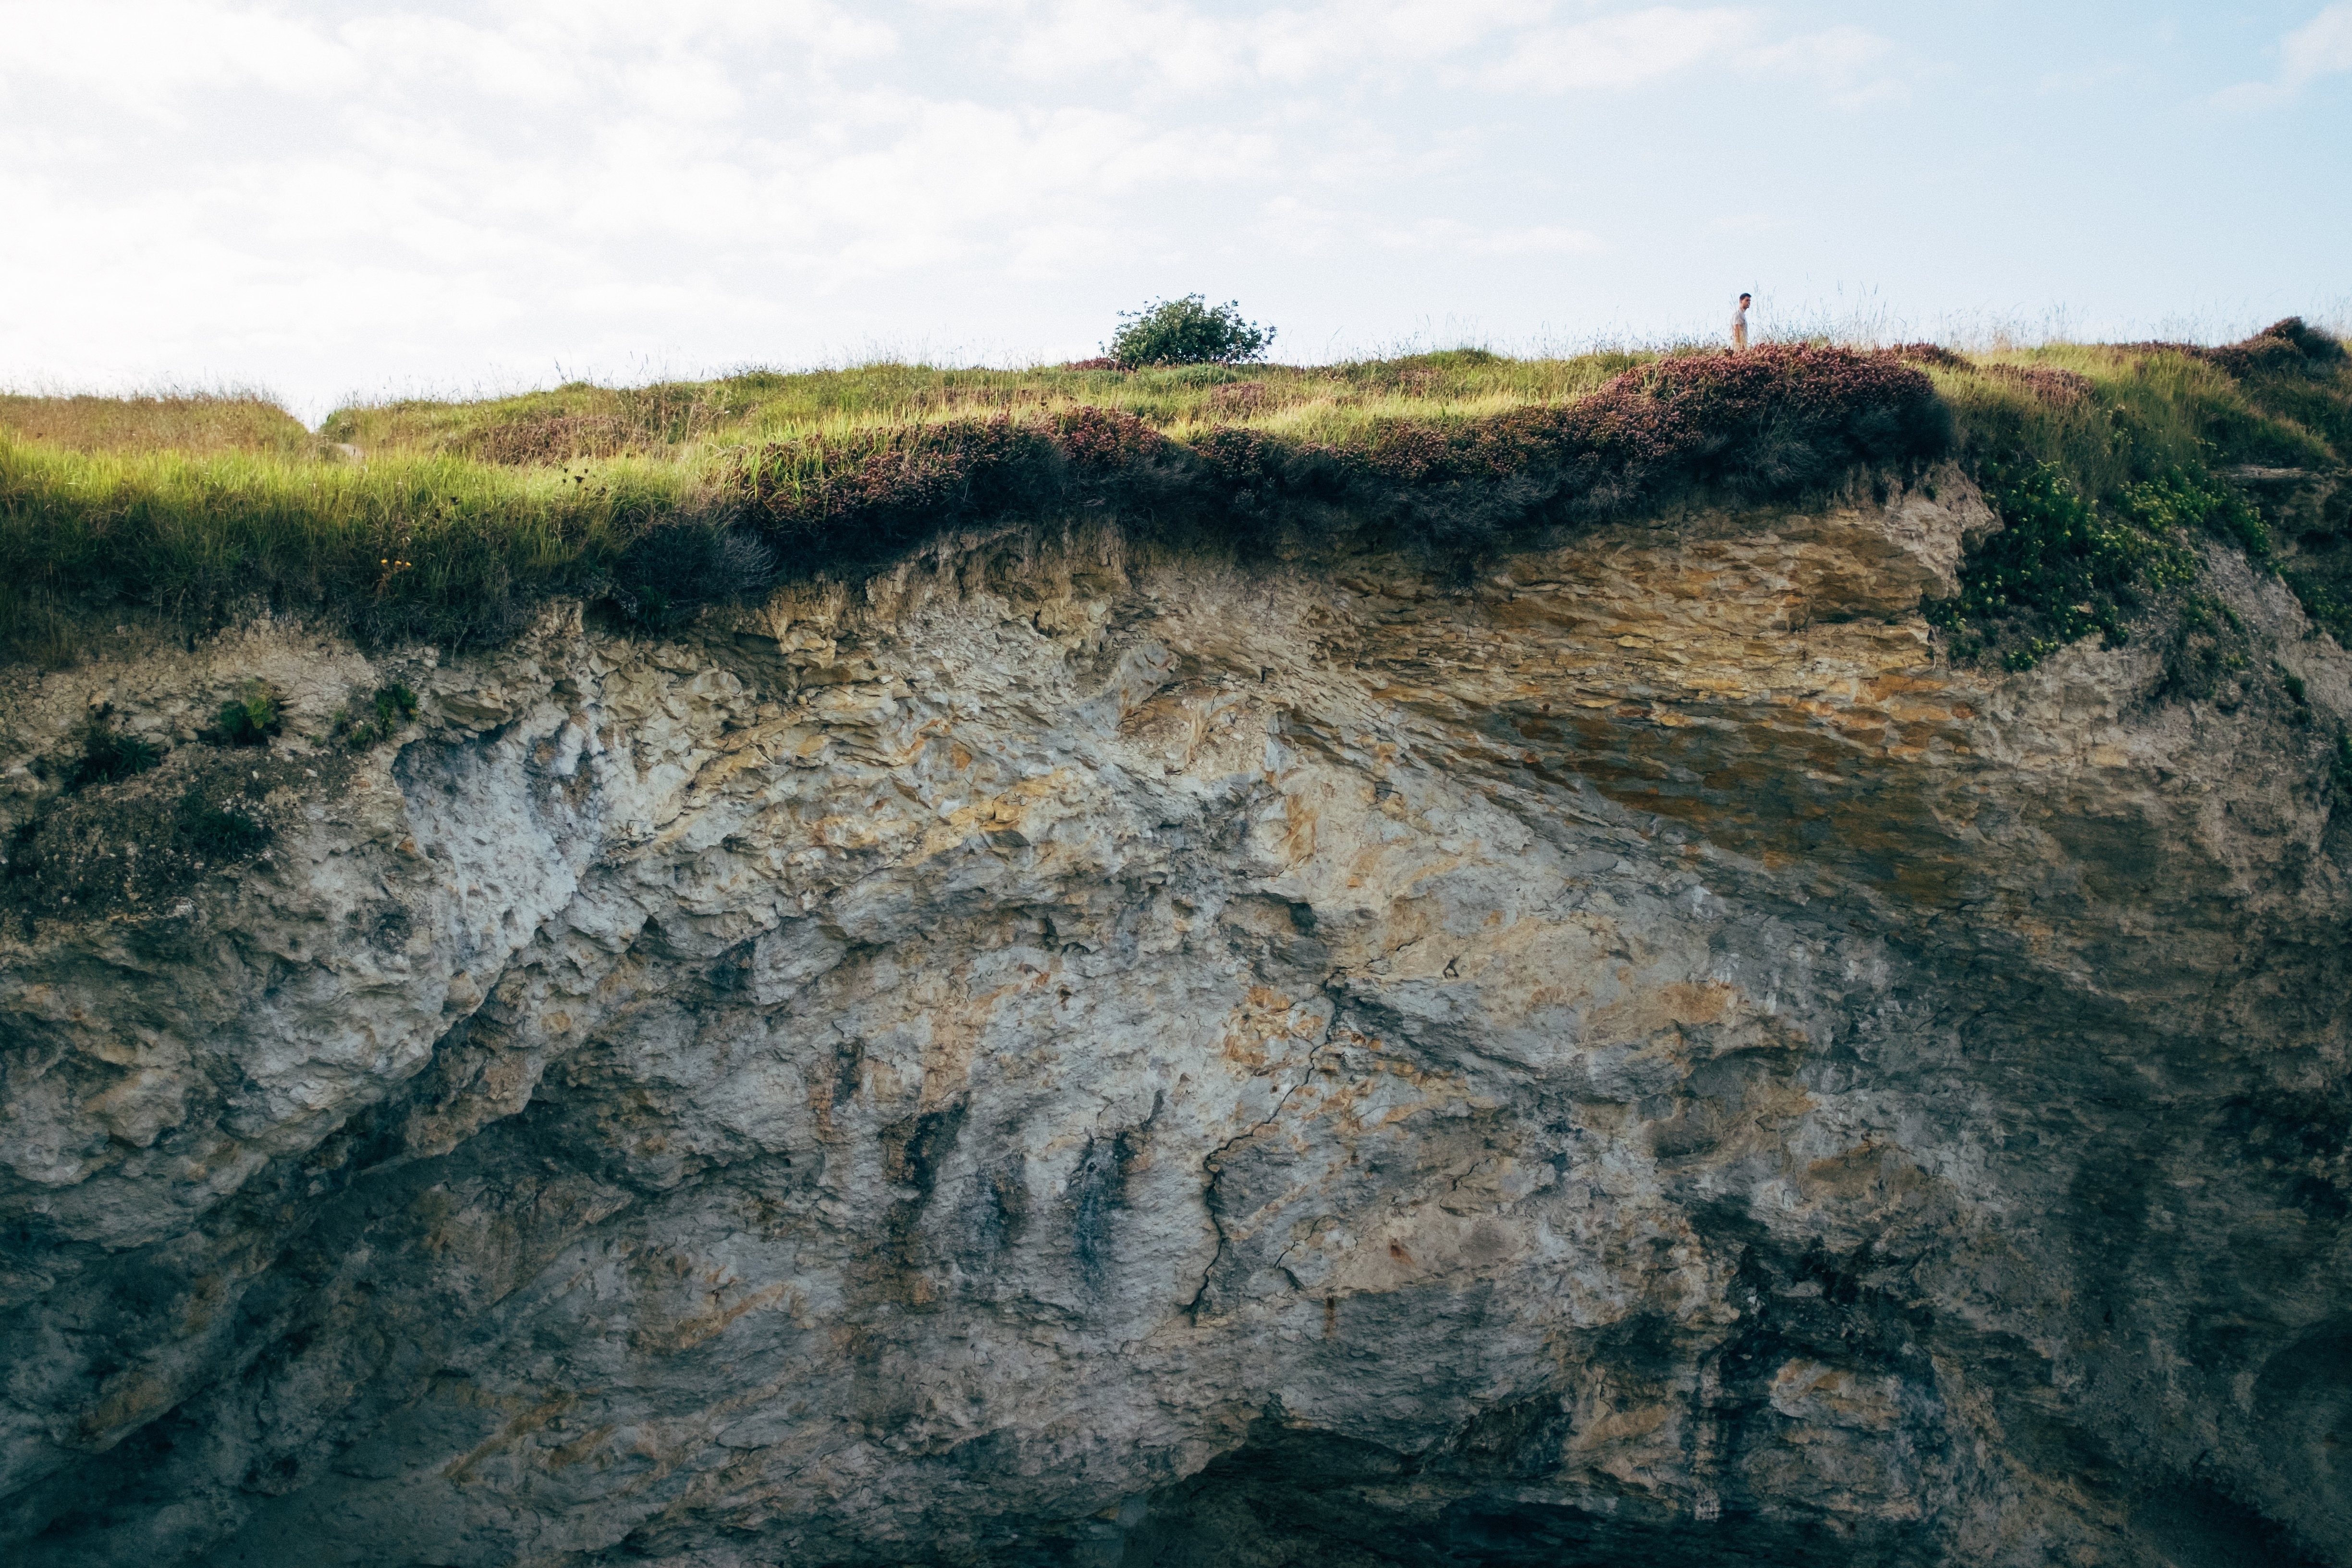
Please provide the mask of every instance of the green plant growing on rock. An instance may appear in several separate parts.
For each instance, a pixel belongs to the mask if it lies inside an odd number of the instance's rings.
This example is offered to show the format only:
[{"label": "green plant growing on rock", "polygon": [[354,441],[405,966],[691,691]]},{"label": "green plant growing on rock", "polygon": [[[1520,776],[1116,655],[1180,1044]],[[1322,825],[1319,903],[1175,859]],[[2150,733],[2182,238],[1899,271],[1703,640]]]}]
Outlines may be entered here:
[{"label": "green plant growing on rock", "polygon": [[215,723],[205,737],[215,744],[236,747],[262,746],[282,731],[282,716],[278,700],[262,680],[250,678],[241,684],[238,695],[219,708]]},{"label": "green plant growing on rock", "polygon": [[92,711],[83,729],[83,751],[68,770],[65,784],[69,790],[79,790],[93,784],[112,784],[151,770],[160,763],[163,749],[142,737],[125,734],[112,728],[110,710],[102,707]]},{"label": "green plant growing on rock", "polygon": [[2117,498],[2121,508],[2147,532],[2183,535],[2200,529],[2238,545],[2252,562],[2267,561],[2273,551],[2272,536],[2257,508],[2238,493],[2224,487],[2201,469],[2177,465],[2151,479],[2124,488]]},{"label": "green plant growing on rock", "polygon": [[387,740],[413,719],[419,704],[415,693],[404,683],[396,682],[378,689],[364,704],[338,709],[331,722],[331,735],[357,750],[366,749]]},{"label": "green plant growing on rock", "polygon": [[1211,307],[1201,294],[1150,302],[1138,311],[1120,313],[1121,326],[1103,348],[1121,369],[1160,365],[1241,363],[1261,359],[1275,341],[1276,331],[1244,320],[1236,300]]},{"label": "green plant growing on rock", "polygon": [[2288,568],[2280,574],[2296,596],[2315,627],[2334,637],[2338,644],[2352,648],[2352,604],[2337,596],[2331,584],[2315,572]]},{"label": "green plant growing on rock", "polygon": [[2309,701],[2306,684],[2304,679],[2273,660],[2273,668],[2290,701],[2289,722],[2299,727],[2310,725],[2314,719],[2314,710]]},{"label": "green plant growing on rock", "polygon": [[2210,595],[2193,592],[2183,595],[2166,654],[2163,696],[2212,701],[2224,711],[2233,711],[2243,700],[2243,675],[2251,665],[2251,640],[2242,616],[2225,602]]},{"label": "green plant growing on rock", "polygon": [[[1192,295],[1135,312],[1120,328],[1139,368],[981,369],[894,363],[623,389],[581,384],[471,403],[402,402],[338,411],[316,438],[281,410],[145,399],[0,399],[0,658],[65,668],[89,654],[96,627],[132,619],[164,634],[217,629],[263,601],[375,644],[425,637],[453,648],[511,637],[550,595],[608,605],[626,623],[661,629],[784,581],[868,569],[974,521],[1057,523],[1077,509],[1124,532],[1267,555],[1328,539],[1349,548],[1407,546],[1452,563],[1568,527],[1653,510],[1705,489],[1741,503],[1793,499],[1865,466],[1909,465],[1923,491],[1936,483],[1918,465],[1951,448],[1969,469],[2051,462],[2102,512],[2124,517],[2128,487],[2155,484],[2179,510],[2257,484],[2264,509],[2206,506],[2203,528],[2273,563],[2322,628],[2352,637],[2352,521],[2337,476],[2352,446],[2352,363],[2336,340],[2291,319],[2236,345],[2060,343],[1969,356],[1925,343],[1870,353],[1769,345],[1738,358],[1651,347],[1521,361],[1468,350],[1311,367],[1236,363],[1267,353],[1271,331]],[[1997,619],[1954,635],[1954,650],[2054,637],[2051,628]]]},{"label": "green plant growing on rock", "polygon": [[2156,594],[2194,580],[2198,559],[2175,520],[2176,492],[2136,486],[2111,512],[2083,495],[2055,463],[1986,464],[1979,478],[1988,500],[2007,525],[1962,567],[1960,595],[1922,605],[1927,617],[1975,648],[1998,637],[2009,642],[2001,662],[2011,670],[2028,669],[2061,647],[2097,632],[2106,647],[2126,641],[2126,620]]}]

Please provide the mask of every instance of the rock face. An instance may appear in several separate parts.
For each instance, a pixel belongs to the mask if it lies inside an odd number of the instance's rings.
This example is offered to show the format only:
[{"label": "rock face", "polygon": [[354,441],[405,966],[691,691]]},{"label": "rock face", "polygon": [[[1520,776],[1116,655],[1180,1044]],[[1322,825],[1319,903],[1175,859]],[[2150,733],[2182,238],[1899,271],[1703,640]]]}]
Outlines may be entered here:
[{"label": "rock face", "polygon": [[[2116,651],[2079,646],[2021,675],[1950,667],[1916,611],[1990,516],[1955,472],[1790,514],[1687,513],[1491,563],[1466,586],[1376,556],[1262,567],[1125,556],[1110,534],[968,539],[852,591],[806,592],[667,640],[626,639],[558,616],[494,655],[376,658],[283,626],[8,681],[0,758],[16,829],[0,984],[7,1094],[0,1131],[0,1540],[18,1564],[450,1564],[2105,1563],[2352,1563],[2352,1092],[2347,1079],[2347,790],[2329,772],[2352,666],[2273,583],[2216,551],[2207,587],[2247,628],[2218,695],[2179,696],[2163,627]],[[155,772],[68,795],[37,775],[97,702],[173,748]],[[166,820],[225,778],[245,791],[267,847],[165,850]],[[318,742],[335,706],[397,677],[423,698],[417,721],[368,752]],[[287,732],[264,749],[206,746],[194,718],[248,677],[286,699]]]}]

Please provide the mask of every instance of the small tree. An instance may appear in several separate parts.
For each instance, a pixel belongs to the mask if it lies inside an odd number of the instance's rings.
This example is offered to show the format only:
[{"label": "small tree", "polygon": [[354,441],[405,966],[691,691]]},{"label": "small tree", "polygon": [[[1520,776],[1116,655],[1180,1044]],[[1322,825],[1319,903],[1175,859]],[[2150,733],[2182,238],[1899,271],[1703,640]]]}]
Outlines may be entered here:
[{"label": "small tree", "polygon": [[1244,320],[1234,300],[1211,308],[1199,294],[1148,303],[1142,310],[1119,315],[1122,324],[1104,349],[1123,368],[1151,365],[1244,363],[1261,358],[1275,340],[1275,331]]}]

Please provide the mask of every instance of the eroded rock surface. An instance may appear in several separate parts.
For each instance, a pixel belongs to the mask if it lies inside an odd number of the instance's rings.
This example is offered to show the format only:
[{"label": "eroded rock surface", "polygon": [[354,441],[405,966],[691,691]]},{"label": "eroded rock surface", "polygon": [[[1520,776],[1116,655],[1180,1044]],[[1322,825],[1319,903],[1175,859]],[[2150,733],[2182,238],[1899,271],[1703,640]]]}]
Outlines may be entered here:
[{"label": "eroded rock surface", "polygon": [[[1990,516],[1949,470],[1930,485],[1787,515],[1690,513],[1497,562],[1466,588],[1378,557],[1269,569],[1123,557],[1114,537],[970,540],[856,590],[802,594],[670,640],[628,640],[558,616],[494,656],[376,659],[282,626],[12,681],[1,761],[21,864],[68,804],[30,764],[66,753],[92,703],[175,748],[156,773],[83,790],[77,820],[127,823],[209,767],[200,716],[248,676],[288,698],[287,735],[236,758],[276,831],[262,856],[166,875],[84,829],[77,880],[23,877],[1,943],[1,1541],[29,1564],[1690,1563],[2352,1563],[2352,1099],[2346,1083],[2347,822],[2330,765],[2348,665],[2275,584],[2217,552],[2209,584],[2247,624],[2252,659],[2227,705],[2178,696],[2161,633],[2012,676],[1948,666],[1916,611]],[[396,678],[423,697],[417,723],[356,759],[319,738],[334,706]]]}]

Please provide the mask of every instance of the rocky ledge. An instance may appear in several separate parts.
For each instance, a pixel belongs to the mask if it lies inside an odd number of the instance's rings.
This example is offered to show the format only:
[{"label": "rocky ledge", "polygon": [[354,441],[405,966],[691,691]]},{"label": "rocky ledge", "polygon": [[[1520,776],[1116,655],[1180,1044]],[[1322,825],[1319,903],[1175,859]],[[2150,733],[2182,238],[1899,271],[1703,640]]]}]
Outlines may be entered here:
[{"label": "rocky ledge", "polygon": [[[1260,566],[1128,552],[1110,531],[967,537],[866,584],[800,591],[667,639],[628,638],[561,613],[488,655],[371,654],[282,623],[3,678],[0,1194],[0,1538],[19,1564],[455,1564],[2097,1563],[2352,1563],[2352,1089],[2347,1082],[2347,786],[2331,772],[2352,666],[2277,584],[2215,549],[2203,589],[2243,633],[2184,686],[2179,627],[2066,651],[2022,675],[1950,665],[1918,614],[1990,515],[1953,469],[1793,511],[1688,511],[1492,562],[1466,583],[1374,555]],[[68,789],[94,706],[161,765]],[[238,689],[275,693],[284,726],[266,745],[210,744],[200,722]],[[416,716],[333,740],[331,712],[397,683]]]}]

